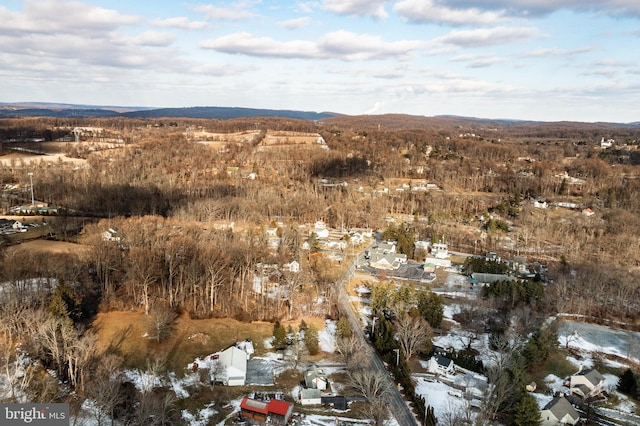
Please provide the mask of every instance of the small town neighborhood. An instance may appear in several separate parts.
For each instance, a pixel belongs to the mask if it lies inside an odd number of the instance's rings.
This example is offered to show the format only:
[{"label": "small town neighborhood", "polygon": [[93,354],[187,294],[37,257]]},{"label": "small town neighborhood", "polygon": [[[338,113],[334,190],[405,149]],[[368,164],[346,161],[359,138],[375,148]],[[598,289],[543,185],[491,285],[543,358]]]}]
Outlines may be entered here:
[{"label": "small town neighborhood", "polygon": [[[463,305],[479,297],[479,289],[493,282],[531,278],[534,270],[541,272],[540,265],[528,264],[523,256],[508,260],[502,259],[494,252],[489,252],[483,259],[488,262],[507,263],[509,272],[502,274],[480,274],[462,275],[459,264],[451,262],[453,256],[464,259],[459,253],[452,255],[446,242],[417,242],[416,246],[427,249],[424,262],[408,262],[406,256],[396,253],[395,241],[376,241],[371,232],[352,232],[350,243],[356,247],[368,247],[350,259],[357,268],[347,283],[351,310],[358,313],[361,326],[367,332],[375,326],[375,319],[371,314],[371,294],[382,271],[385,279],[395,282],[398,290],[409,279],[419,285],[433,284],[437,274],[445,273],[444,285],[433,290],[445,298],[444,315],[447,331],[434,332],[432,352],[421,354],[418,370],[411,373],[417,392],[432,407],[438,419],[448,419],[464,411],[470,425],[495,385],[484,375],[456,364],[449,356],[470,346],[486,365],[499,361],[500,355],[489,347],[487,334],[480,333],[472,339],[454,318]],[[367,400],[349,391],[344,376],[347,366],[342,362],[336,362],[337,341],[335,321],[326,320],[324,329],[320,331],[320,360],[304,363],[298,345],[304,345],[303,332],[290,332],[285,350],[273,350],[271,338],[259,343],[263,355],[255,356],[255,343],[248,338],[212,354],[204,355],[186,367],[183,382],[190,383],[192,377],[206,375],[204,382],[216,386],[241,387],[247,390],[224,424],[325,425],[358,425],[360,421],[348,417],[352,404]],[[590,350],[589,335],[567,326],[558,335],[560,343],[571,349],[567,356],[576,370],[565,378],[550,374],[543,383],[531,382],[525,390],[536,399],[543,425],[576,425],[594,416],[586,411],[595,410],[605,424],[633,424],[640,419],[629,410],[628,400],[616,390],[618,378],[610,374],[602,375],[594,366],[594,360],[612,356],[611,349]],[[287,288],[280,288],[279,280],[268,278],[283,273],[300,273],[300,264],[292,261],[283,265],[259,265],[253,278],[253,291],[274,298],[287,298]],[[344,241],[338,232],[329,230],[323,223],[318,222],[308,231],[317,235],[321,246],[329,253],[337,247],[333,242]],[[279,375],[292,369],[300,382],[292,388],[283,388],[277,384]],[[625,361],[632,365],[639,361],[632,353],[611,363]],[[190,422],[194,425],[206,420],[206,409],[199,419]],[[184,386],[172,378],[170,385],[179,390]],[[611,396],[619,403],[619,408],[610,404]],[[392,417],[389,424],[404,424]],[[417,270],[423,270],[419,280],[415,280]],[[344,253],[347,247],[338,246],[339,253]],[[630,335],[629,339],[640,339],[640,335]],[[267,231],[273,240],[277,233]],[[108,230],[111,239],[116,230]],[[277,247],[277,243],[269,242],[269,247]]]},{"label": "small town neighborhood", "polygon": [[0,118],[2,213],[0,220],[0,399],[4,402],[54,401],[68,404],[73,426],[264,425],[331,426],[469,426],[640,425],[638,255],[639,219],[637,125],[491,122],[450,117],[339,116],[303,121],[289,117],[247,117],[227,120],[174,117],[80,117]]}]

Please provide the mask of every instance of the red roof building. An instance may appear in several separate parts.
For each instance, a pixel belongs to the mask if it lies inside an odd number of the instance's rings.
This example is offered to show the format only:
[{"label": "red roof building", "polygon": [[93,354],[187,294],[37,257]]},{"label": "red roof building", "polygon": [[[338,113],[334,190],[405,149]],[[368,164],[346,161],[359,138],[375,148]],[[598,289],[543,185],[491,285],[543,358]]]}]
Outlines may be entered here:
[{"label": "red roof building", "polygon": [[269,418],[270,424],[281,425],[286,425],[291,417],[293,410],[293,404],[288,402],[274,399],[265,402],[244,397],[240,405],[241,411],[241,415],[246,418],[254,420],[261,423],[266,423]]}]

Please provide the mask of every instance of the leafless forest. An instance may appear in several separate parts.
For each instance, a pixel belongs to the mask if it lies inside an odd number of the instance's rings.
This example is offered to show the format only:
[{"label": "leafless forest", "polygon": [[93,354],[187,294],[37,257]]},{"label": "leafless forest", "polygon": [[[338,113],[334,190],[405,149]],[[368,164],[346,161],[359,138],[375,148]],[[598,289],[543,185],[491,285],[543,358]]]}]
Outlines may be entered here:
[{"label": "leafless forest", "polygon": [[[96,382],[109,380],[109,359],[96,362],[91,333],[83,333],[98,311],[140,310],[155,318],[159,335],[171,313],[187,313],[193,318],[232,317],[243,321],[291,319],[309,313],[318,294],[331,298],[338,267],[329,260],[301,248],[309,235],[298,226],[321,220],[333,229],[387,229],[390,216],[406,222],[421,240],[445,238],[453,250],[479,254],[495,250],[505,259],[517,254],[549,265],[549,281],[543,302],[533,308],[543,315],[560,312],[623,322],[635,327],[640,309],[640,154],[637,150],[640,127],[605,124],[501,122],[401,116],[336,117],[320,123],[277,118],[236,120],[19,119],[0,121],[0,138],[5,161],[0,171],[3,211],[30,202],[29,195],[9,188],[28,188],[31,172],[35,199],[61,209],[51,221],[49,238],[76,243],[84,248],[76,253],[40,253],[21,248],[6,237],[3,242],[1,322],[5,336],[3,369],[15,365],[14,343],[21,342],[33,354],[38,354],[81,392],[104,392],[94,397],[109,407],[108,387],[83,388],[91,374]],[[256,264],[283,264],[294,260],[301,262],[303,274],[282,274],[279,280],[291,290],[289,299],[268,298],[250,291]],[[268,131],[319,133],[329,149],[291,143],[258,149]],[[250,142],[202,143],[188,136],[193,127],[214,133],[253,131],[257,135]],[[44,153],[62,153],[81,162],[31,160],[15,155],[17,148]],[[50,401],[57,388],[42,378],[38,386],[29,385],[37,400]],[[59,142],[77,127],[102,129],[100,135]],[[275,227],[281,242],[277,250],[268,250],[266,229]],[[411,186],[424,181],[437,189],[414,191]],[[615,139],[615,145],[605,149],[600,146],[601,139]],[[107,146],[99,139],[118,138],[122,142]],[[56,279],[66,284],[55,288],[51,283]],[[117,232],[106,239],[104,233],[110,229]],[[15,381],[26,380],[14,371]],[[537,208],[536,201],[549,206]]]}]

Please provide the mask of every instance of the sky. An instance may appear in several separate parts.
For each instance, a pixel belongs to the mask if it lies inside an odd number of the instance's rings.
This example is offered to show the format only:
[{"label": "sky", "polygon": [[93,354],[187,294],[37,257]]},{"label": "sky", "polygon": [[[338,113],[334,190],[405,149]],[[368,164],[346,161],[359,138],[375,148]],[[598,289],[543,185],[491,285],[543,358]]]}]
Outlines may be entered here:
[{"label": "sky", "polygon": [[0,102],[30,101],[98,105],[165,107],[216,106],[339,112],[348,115],[398,113],[429,116],[444,115],[549,121],[640,122],[640,0],[345,0],[285,1],[256,0],[187,2],[179,0],[0,0]]}]

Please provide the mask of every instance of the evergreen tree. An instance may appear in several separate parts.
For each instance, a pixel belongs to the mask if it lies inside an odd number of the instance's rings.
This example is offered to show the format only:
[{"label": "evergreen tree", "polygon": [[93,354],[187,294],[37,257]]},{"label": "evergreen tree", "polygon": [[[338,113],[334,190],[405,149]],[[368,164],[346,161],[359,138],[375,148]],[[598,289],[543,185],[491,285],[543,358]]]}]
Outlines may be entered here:
[{"label": "evergreen tree", "polygon": [[417,305],[421,315],[433,328],[438,328],[443,320],[443,297],[429,290],[424,290],[417,293]]},{"label": "evergreen tree", "polygon": [[[384,316],[380,316],[376,325],[373,338],[374,340],[374,346],[380,354],[384,355],[392,351],[395,346],[394,333],[391,324],[386,320]],[[395,360],[395,354],[394,357]]]},{"label": "evergreen tree", "polygon": [[316,253],[320,251],[320,246],[318,234],[314,232],[311,232],[308,238],[308,240],[309,248],[311,253]]},{"label": "evergreen tree", "polygon": [[340,318],[337,323],[336,328],[336,336],[339,338],[347,338],[351,337],[352,333],[351,330],[350,325],[346,317],[340,317]]},{"label": "evergreen tree", "polygon": [[539,406],[535,398],[530,393],[523,393],[521,398],[515,406],[515,413],[513,423],[514,426],[538,426],[542,425],[542,420]]},{"label": "evergreen tree", "polygon": [[436,417],[434,413],[434,409],[432,406],[428,406],[426,413],[425,425],[428,426],[435,426],[437,425],[437,421]]},{"label": "evergreen tree", "polygon": [[273,344],[273,348],[277,350],[281,350],[286,348],[287,344],[287,334],[286,330],[284,326],[277,321],[274,325],[273,337],[274,335]]},{"label": "evergreen tree", "polygon": [[314,325],[310,325],[305,332],[304,339],[305,345],[310,355],[316,355],[319,351],[319,346],[318,331]]},{"label": "evergreen tree", "polygon": [[620,377],[617,385],[617,389],[621,392],[625,393],[634,397],[638,394],[638,386],[637,379],[635,375],[632,370],[628,368],[624,372]]},{"label": "evergreen tree", "polygon": [[72,289],[61,279],[60,279],[51,299],[49,306],[49,311],[56,317],[70,320],[74,322],[79,318],[80,310],[79,304]]}]

